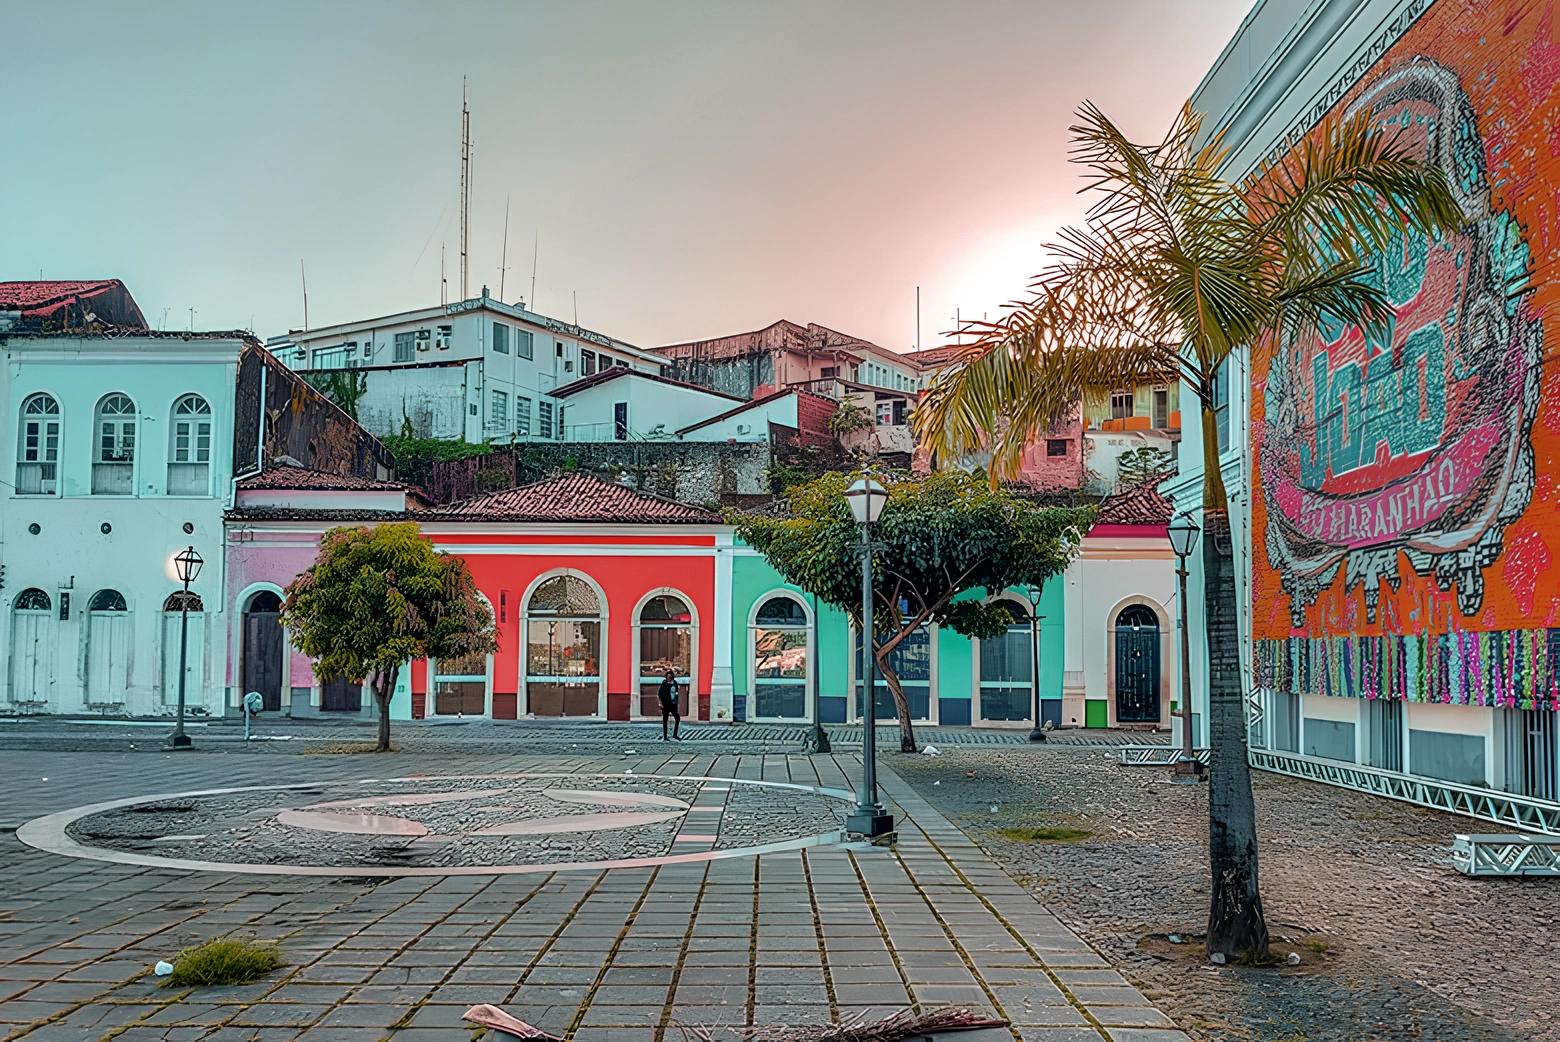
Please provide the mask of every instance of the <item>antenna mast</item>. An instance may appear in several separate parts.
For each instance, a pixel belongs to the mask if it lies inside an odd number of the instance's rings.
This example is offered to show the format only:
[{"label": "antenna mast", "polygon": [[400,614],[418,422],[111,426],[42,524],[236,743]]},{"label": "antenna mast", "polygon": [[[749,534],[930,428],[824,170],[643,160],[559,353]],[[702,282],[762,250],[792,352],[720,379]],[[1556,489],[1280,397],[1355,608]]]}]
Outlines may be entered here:
[{"label": "antenna mast", "polygon": [[300,275],[302,290],[304,331],[307,332],[309,328],[306,276],[304,265],[304,260],[300,257]]},{"label": "antenna mast", "polygon": [[533,244],[533,269],[531,279],[530,295],[527,301],[528,308],[532,311],[536,311],[535,289],[537,273],[537,262],[539,254],[539,229],[534,233]]},{"label": "antenna mast", "polygon": [[441,241],[441,307],[447,307],[448,303],[448,282],[446,270],[446,244]]},{"label": "antenna mast", "polygon": [[499,299],[502,301],[506,299],[504,290],[507,267],[507,241],[509,218],[510,198],[506,193],[506,203],[503,238],[503,245],[501,255],[500,282],[500,290]]},{"label": "antenna mast", "polygon": [[462,301],[468,298],[468,236],[470,189],[470,169],[471,149],[469,127],[469,109],[467,101],[466,80],[463,76],[462,93],[462,130],[460,196],[460,286]]}]

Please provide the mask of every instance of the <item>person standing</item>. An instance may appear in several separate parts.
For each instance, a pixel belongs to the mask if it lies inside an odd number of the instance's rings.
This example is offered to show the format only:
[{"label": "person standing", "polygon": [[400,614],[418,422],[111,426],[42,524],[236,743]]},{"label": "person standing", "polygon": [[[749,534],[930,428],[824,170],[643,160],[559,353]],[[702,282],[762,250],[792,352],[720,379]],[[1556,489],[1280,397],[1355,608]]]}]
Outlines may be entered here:
[{"label": "person standing", "polygon": [[667,668],[658,690],[658,696],[662,717],[662,741],[668,740],[668,720],[672,722],[670,740],[680,741],[680,711],[679,706],[680,688],[673,669]]}]

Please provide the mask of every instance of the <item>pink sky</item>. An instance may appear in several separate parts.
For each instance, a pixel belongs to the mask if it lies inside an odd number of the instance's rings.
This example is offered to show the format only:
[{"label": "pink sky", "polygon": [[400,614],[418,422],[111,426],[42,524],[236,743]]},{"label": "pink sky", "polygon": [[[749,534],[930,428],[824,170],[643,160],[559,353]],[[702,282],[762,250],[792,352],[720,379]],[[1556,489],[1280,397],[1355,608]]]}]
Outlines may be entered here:
[{"label": "pink sky", "polygon": [[[458,157],[461,74],[468,75],[475,149],[470,290],[498,293],[506,195],[511,224],[504,294],[556,317],[581,323],[644,346],[754,329],[779,318],[821,322],[903,351],[915,343],[915,286],[922,286],[922,346],[934,346],[958,309],[994,313],[1040,266],[1039,243],[1082,210],[1065,156],[1070,112],[1089,97],[1139,137],[1157,136],[1236,29],[1249,0],[893,0],[418,4],[366,0],[233,6],[154,0],[144,5],[62,3],[20,6],[7,15],[7,75],[0,112],[38,144],[8,170],[0,204],[0,278],[123,277],[154,325],[214,328],[251,327],[263,337],[303,325],[298,260],[307,261],[311,324],[349,320],[438,303],[441,241],[447,243],[452,300],[458,295]],[[532,246],[540,240],[535,300],[531,300]]]}]

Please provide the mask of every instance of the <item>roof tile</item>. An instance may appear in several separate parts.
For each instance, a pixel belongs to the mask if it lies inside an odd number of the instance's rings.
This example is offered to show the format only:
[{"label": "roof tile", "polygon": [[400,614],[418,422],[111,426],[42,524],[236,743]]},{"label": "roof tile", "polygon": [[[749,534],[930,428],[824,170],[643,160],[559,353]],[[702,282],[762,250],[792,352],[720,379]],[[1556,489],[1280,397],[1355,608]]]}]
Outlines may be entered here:
[{"label": "roof tile", "polygon": [[484,520],[508,522],[577,522],[643,524],[716,524],[721,522],[721,515],[693,506],[644,494],[591,475],[575,473],[543,480],[532,484],[475,497],[427,512],[424,516],[429,520]]}]

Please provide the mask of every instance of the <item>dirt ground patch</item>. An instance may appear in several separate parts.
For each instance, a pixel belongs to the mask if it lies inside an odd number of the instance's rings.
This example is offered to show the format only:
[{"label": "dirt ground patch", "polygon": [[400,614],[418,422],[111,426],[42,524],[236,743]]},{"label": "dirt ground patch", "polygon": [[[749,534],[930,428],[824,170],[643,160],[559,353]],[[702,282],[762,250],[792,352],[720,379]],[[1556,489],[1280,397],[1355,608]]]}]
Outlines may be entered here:
[{"label": "dirt ground patch", "polygon": [[[955,748],[936,758],[893,757],[890,766],[977,841],[1007,870],[1114,963],[1196,1039],[1276,1042],[1542,1042],[1560,1039],[1560,965],[1557,961],[1560,880],[1472,879],[1451,869],[1447,852],[1454,832],[1490,830],[1481,823],[1341,789],[1258,772],[1255,777],[1264,901],[1276,949],[1301,955],[1300,966],[1261,970],[1207,965],[1196,939],[1204,928],[1207,900],[1206,788],[1170,785],[1168,769],[1119,766],[1113,750],[1053,746],[1045,748]],[[1016,839],[1035,829],[1088,833],[1070,842],[1034,842]]]}]

